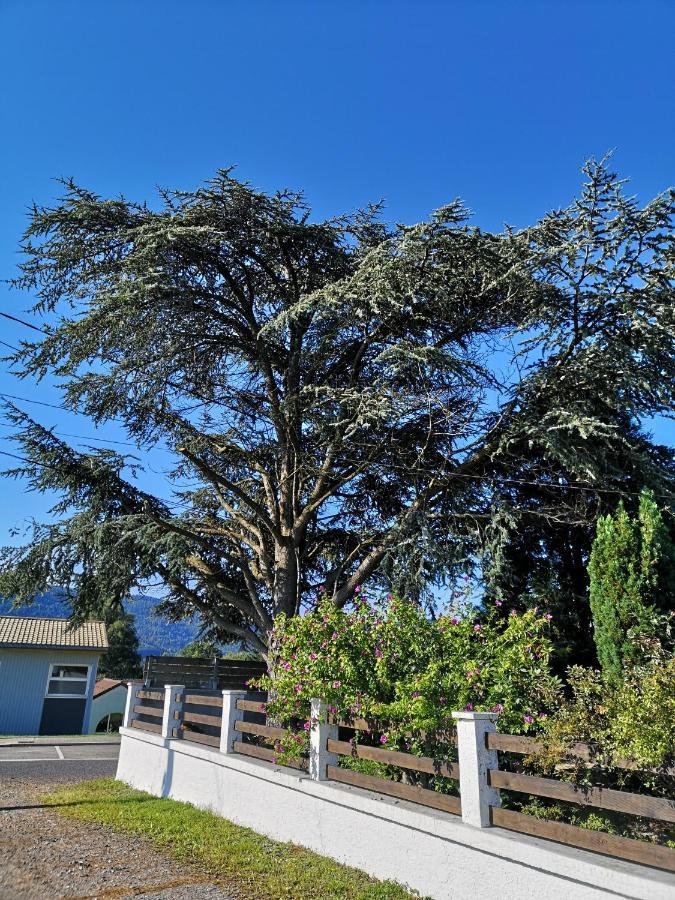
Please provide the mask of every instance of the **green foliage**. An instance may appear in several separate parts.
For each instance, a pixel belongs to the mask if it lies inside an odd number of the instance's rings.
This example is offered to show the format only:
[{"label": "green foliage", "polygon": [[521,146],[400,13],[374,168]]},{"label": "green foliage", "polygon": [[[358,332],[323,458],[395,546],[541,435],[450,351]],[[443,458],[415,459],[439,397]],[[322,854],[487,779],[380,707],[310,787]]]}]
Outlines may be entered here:
[{"label": "green foliage", "polygon": [[644,491],[640,498],[638,516],[633,520],[621,502],[616,513],[599,519],[589,564],[590,586],[590,602],[593,616],[594,634],[600,664],[605,676],[619,678],[624,667],[641,663],[641,648],[646,638],[662,636],[663,621],[659,619],[658,609],[675,610],[675,548],[662,515],[650,492]]},{"label": "green foliage", "polygon": [[105,618],[109,644],[108,652],[101,656],[98,668],[98,676],[121,679],[138,678],[142,676],[142,667],[139,652],[139,643],[132,615],[121,610],[115,612],[110,612]]},{"label": "green foliage", "polygon": [[193,641],[181,649],[178,654],[179,656],[193,658],[207,658],[220,657],[222,654],[222,648],[214,642],[207,639],[201,638]]},{"label": "green foliage", "polygon": [[[241,640],[264,654],[276,619],[314,609],[319,584],[340,608],[360,583],[424,602],[443,584],[467,572],[512,603],[543,588],[574,612],[556,623],[569,660],[588,636],[583,569],[595,520],[618,494],[627,500],[645,485],[669,503],[675,481],[672,449],[655,446],[639,423],[675,408],[675,304],[673,300],[673,195],[662,195],[641,207],[606,164],[590,161],[579,198],[526,229],[490,234],[470,225],[463,204],[454,201],[415,225],[385,225],[377,208],[318,222],[299,193],[264,194],[224,170],[193,191],[162,190],[159,204],[103,198],[69,180],[55,208],[32,208],[17,286],[29,292],[50,325],[34,342],[25,341],[13,360],[22,378],[57,377],[65,406],[95,422],[120,421],[142,454],[125,456],[110,449],[76,449],[13,405],[5,407],[22,460],[9,474],[57,498],[50,521],[36,524],[22,545],[5,548],[0,561],[0,585],[21,604],[54,583],[73,595],[81,619],[153,578],[168,587],[162,610],[176,621],[199,612],[214,641]],[[145,454],[159,444],[171,457],[167,482],[156,495],[144,490]]]},{"label": "green foliage", "polygon": [[243,661],[261,659],[260,655],[248,650],[234,650],[227,648],[207,638],[200,638],[193,641],[181,649],[177,655],[181,656],[195,658],[211,658],[216,657],[233,660],[239,660]]},{"label": "green foliage", "polygon": [[[629,760],[636,768],[665,770],[675,764],[675,657],[656,656],[641,666],[624,670],[620,679],[608,678],[597,671],[575,667],[568,672],[569,697],[544,724],[547,745],[537,761],[546,768],[553,768],[564,758],[575,762],[574,743],[583,742],[590,746],[594,765],[601,769],[612,769],[621,760]],[[584,771],[578,768],[577,777],[581,777]]]},{"label": "green foliage", "polygon": [[374,900],[403,900],[415,896],[393,882],[380,882],[355,869],[345,866],[293,844],[277,842],[207,811],[169,799],[159,799],[110,779],[68,785],[43,798],[44,803],[55,808],[59,814],[86,823],[96,823],[133,837],[141,837],[180,862],[199,867],[230,896],[243,900]]},{"label": "green foliage", "polygon": [[329,713],[347,719],[360,716],[381,724],[380,744],[447,756],[452,749],[446,735],[453,728],[452,711],[466,709],[499,711],[501,729],[522,732],[534,731],[558,697],[558,682],[549,674],[548,618],[533,610],[501,619],[494,613],[478,619],[469,609],[430,620],[417,605],[393,598],[383,604],[370,605],[360,593],[349,611],[340,611],[326,598],[312,614],[278,621],[273,637],[274,673],[258,682],[269,691],[268,714],[285,723],[305,723],[299,733],[278,744],[278,753],[296,755],[307,746],[311,698],[320,697],[329,704]]},{"label": "green foliage", "polygon": [[636,760],[642,765],[652,767],[675,765],[675,657],[668,659],[653,659],[641,668],[629,670],[619,685],[613,704],[611,736],[616,755]]}]

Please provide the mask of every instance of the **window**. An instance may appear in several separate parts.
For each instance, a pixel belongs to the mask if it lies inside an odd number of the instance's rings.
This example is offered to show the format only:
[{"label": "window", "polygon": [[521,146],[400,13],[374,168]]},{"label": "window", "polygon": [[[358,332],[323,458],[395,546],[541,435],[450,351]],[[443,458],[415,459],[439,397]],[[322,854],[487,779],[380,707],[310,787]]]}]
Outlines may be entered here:
[{"label": "window", "polygon": [[89,665],[52,664],[46,692],[46,697],[85,697],[87,692],[87,686],[89,670]]}]

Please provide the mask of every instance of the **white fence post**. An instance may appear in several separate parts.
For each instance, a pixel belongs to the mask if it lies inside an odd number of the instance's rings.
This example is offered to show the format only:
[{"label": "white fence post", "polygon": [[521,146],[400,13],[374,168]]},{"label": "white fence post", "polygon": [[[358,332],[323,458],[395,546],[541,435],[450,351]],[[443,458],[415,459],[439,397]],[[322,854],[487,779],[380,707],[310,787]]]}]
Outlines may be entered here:
[{"label": "white fence post", "polygon": [[164,704],[162,723],[162,737],[172,739],[174,736],[173,732],[174,728],[180,728],[182,722],[185,687],[184,685],[165,685]]},{"label": "white fence post", "polygon": [[327,740],[338,740],[338,725],[328,723],[327,705],[322,699],[312,698],[311,703],[309,772],[310,779],[320,781],[327,780],[326,769],[328,765],[337,765],[338,761],[337,755],[328,751],[327,746]]},{"label": "white fence post", "polygon": [[495,724],[498,714],[462,711],[451,713],[457,723],[458,757],[460,772],[460,789],[462,818],[464,822],[476,827],[486,827],[490,825],[490,806],[500,806],[500,792],[488,784],[488,770],[498,768],[497,751],[487,749],[486,740],[486,733],[497,731]]},{"label": "white fence post", "polygon": [[244,711],[237,709],[237,700],[241,700],[245,699],[247,695],[247,691],[224,689],[222,693],[223,698],[221,732],[220,741],[220,753],[229,754],[233,752],[233,745],[237,735],[235,728],[235,722],[243,719],[244,715]]},{"label": "white fence post", "polygon": [[132,728],[132,722],[139,717],[134,711],[134,706],[138,703],[137,692],[144,687],[144,682],[140,680],[131,680],[127,682],[127,693],[123,723],[123,727]]}]

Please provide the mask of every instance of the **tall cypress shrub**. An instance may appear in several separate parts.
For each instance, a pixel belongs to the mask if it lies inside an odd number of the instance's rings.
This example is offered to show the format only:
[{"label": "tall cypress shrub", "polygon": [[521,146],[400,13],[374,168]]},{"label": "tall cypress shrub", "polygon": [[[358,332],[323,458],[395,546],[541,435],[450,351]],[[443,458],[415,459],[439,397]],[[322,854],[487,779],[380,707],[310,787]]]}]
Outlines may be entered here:
[{"label": "tall cypress shrub", "polygon": [[139,643],[133,615],[120,610],[117,614],[110,613],[105,616],[110,650],[101,657],[98,668],[98,676],[118,679],[133,678],[139,678],[142,674],[142,666],[139,651]]},{"label": "tall cypress shrub", "polygon": [[621,502],[616,513],[599,519],[589,563],[590,601],[598,659],[604,674],[611,678],[617,678],[625,666],[633,665],[640,661],[639,636],[660,636],[654,633],[655,614],[672,610],[675,604],[675,547],[663,517],[651,492],[642,491],[637,517],[632,519]]}]

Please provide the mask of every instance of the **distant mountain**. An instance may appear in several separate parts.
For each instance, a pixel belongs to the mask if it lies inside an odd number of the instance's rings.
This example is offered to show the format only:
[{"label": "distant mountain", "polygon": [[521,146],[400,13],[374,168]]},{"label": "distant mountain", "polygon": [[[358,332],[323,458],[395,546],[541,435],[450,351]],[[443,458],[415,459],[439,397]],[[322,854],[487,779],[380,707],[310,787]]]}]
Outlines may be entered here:
[{"label": "distant mountain", "polygon": [[[133,615],[139,640],[141,656],[154,655],[175,655],[184,647],[196,639],[199,631],[199,619],[197,615],[191,620],[173,623],[153,614],[153,608],[159,603],[158,599],[147,595],[137,595],[124,602],[125,610]],[[38,597],[31,605],[11,610],[10,601],[0,598],[0,615],[32,616],[41,617],[67,617],[70,613],[70,607],[60,590],[54,589]]]}]

